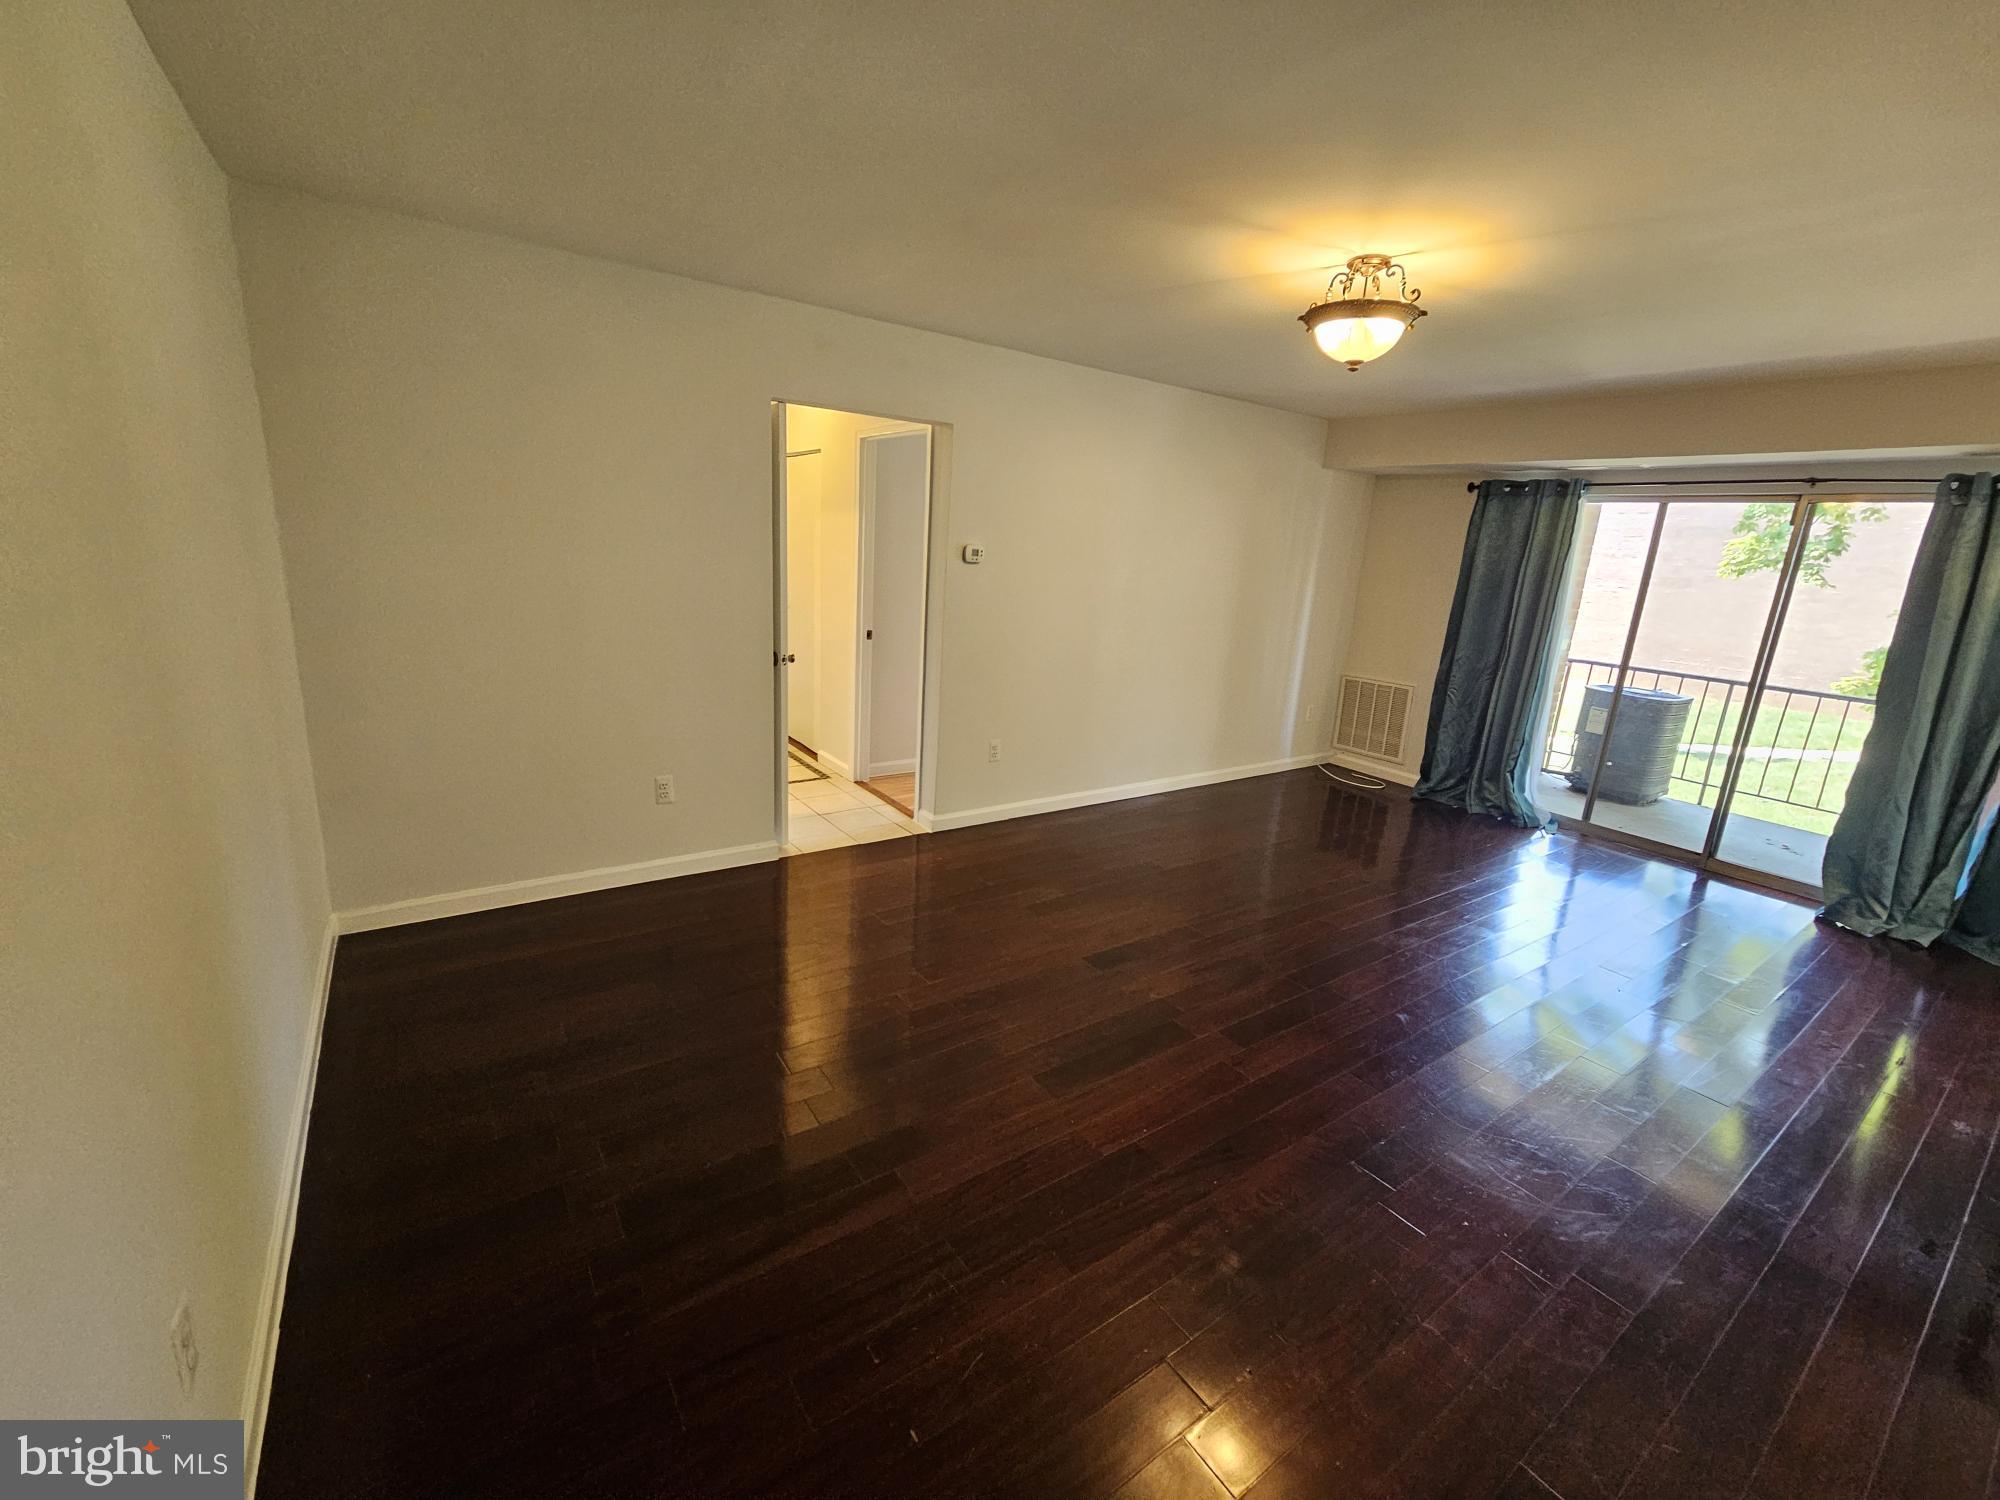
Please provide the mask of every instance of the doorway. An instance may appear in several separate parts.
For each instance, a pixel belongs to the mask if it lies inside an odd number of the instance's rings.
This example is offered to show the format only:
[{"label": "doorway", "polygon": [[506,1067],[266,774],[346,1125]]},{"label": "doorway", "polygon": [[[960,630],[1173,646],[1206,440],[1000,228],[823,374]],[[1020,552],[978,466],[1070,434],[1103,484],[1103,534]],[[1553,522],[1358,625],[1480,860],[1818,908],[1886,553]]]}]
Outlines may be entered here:
[{"label": "doorway", "polygon": [[1556,655],[1536,798],[1567,825],[1801,895],[1818,896],[1822,856],[1873,716],[1876,684],[1929,510],[1925,494],[1706,492],[1663,498],[1628,496],[1613,488],[1593,492],[1585,505],[1576,552],[1575,579]]},{"label": "doorway", "polygon": [[921,833],[928,805],[926,677],[935,667],[926,647],[936,593],[932,586],[938,436],[933,424],[795,403],[774,403],[775,703],[779,724],[778,840],[787,855]]}]

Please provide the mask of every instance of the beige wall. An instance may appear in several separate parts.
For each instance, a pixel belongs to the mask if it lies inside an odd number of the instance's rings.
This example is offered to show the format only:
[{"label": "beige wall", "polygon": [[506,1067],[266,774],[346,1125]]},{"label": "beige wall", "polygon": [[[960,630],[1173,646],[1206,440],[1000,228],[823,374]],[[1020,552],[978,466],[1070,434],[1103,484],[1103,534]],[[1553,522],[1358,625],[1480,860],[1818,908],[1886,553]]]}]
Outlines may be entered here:
[{"label": "beige wall", "polygon": [[1343,672],[1408,685],[1413,689],[1403,759],[1385,763],[1344,749],[1337,754],[1340,762],[1406,782],[1414,781],[1421,762],[1428,711],[1472,506],[1466,475],[1379,476],[1374,483],[1350,644]]},{"label": "beige wall", "polygon": [[[943,541],[986,545],[984,565],[950,564],[942,591],[936,810],[948,820],[1150,780],[1281,762],[1325,743],[1323,703],[1345,643],[1368,481],[1324,469],[1321,421],[302,195],[238,185],[233,198],[336,903],[345,909],[768,842],[773,824],[769,402],[774,398],[950,423]],[[675,773],[680,802],[656,808],[651,777]]]},{"label": "beige wall", "polygon": [[1828,376],[1726,381],[1412,411],[1332,421],[1328,429],[1327,460],[1332,466],[1367,471],[1559,467],[1738,457],[1849,456],[1870,451],[1923,448],[2000,450],[2000,362],[1977,365],[1896,369]]},{"label": "beige wall", "polygon": [[[233,256],[225,186],[119,0],[22,0],[0,9],[0,483],[8,560],[0,680],[6,933],[0,995],[0,1410],[17,1417],[242,1416],[312,1020],[328,907],[277,536]],[[201,1359],[192,1392],[180,1392],[168,1343],[169,1320],[186,1297]]]},{"label": "beige wall", "polygon": [[[1410,684],[1415,689],[1406,755],[1398,765],[1375,768],[1413,780],[1422,759],[1424,727],[1472,503],[1466,484],[1498,470],[1603,470],[1656,461],[1677,478],[1717,474],[1829,472],[1898,476],[1930,476],[1945,467],[1990,467],[1992,460],[1945,460],[1940,453],[2000,449],[2000,363],[1803,378],[1733,381],[1596,395],[1527,400],[1332,421],[1329,425],[1328,463],[1377,471],[1346,672]],[[1367,760],[1342,751],[1342,759],[1361,767]]]}]

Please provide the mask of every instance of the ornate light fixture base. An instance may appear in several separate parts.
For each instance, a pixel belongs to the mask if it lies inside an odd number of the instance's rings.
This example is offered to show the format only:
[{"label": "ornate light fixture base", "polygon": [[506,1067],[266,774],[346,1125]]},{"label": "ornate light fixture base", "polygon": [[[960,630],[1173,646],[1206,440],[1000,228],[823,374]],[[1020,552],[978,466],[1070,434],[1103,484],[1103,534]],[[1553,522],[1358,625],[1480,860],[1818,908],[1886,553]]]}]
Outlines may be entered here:
[{"label": "ornate light fixture base", "polygon": [[1322,299],[1300,317],[1323,354],[1344,364],[1352,372],[1394,347],[1405,331],[1428,312],[1418,305],[1422,292],[1409,286],[1405,269],[1388,256],[1370,253],[1351,257],[1344,270],[1334,274]]}]

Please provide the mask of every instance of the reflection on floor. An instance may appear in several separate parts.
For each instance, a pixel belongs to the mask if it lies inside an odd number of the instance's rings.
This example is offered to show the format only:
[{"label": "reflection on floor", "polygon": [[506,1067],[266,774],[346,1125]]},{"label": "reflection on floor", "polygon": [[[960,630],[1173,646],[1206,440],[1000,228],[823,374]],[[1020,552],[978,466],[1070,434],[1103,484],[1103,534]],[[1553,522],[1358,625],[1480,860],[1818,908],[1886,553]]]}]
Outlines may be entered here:
[{"label": "reflection on floor", "polygon": [[[1826,836],[1737,813],[1727,821],[1717,856],[1731,863],[1805,885],[1819,885]],[[1698,852],[1705,841],[1711,809],[1693,802],[1669,797],[1647,805],[1632,806],[1600,798],[1592,819],[1596,824],[1683,850]],[[1541,806],[1561,817],[1580,821],[1586,799],[1560,779],[1543,775],[1536,795]]]},{"label": "reflection on floor", "polygon": [[844,777],[823,767],[825,779],[790,785],[788,799],[788,836],[782,851],[786,856],[842,846],[903,837],[922,832],[914,821]]},{"label": "reflection on floor", "polygon": [[1271,1497],[1985,1500],[1999,1431],[1991,1267],[2000,1262],[2000,1014],[1993,971],[1965,953],[1870,941],[1813,919],[1809,906],[1574,836],[1543,837],[1304,770],[342,937],[332,979],[258,1500],[512,1500]]}]

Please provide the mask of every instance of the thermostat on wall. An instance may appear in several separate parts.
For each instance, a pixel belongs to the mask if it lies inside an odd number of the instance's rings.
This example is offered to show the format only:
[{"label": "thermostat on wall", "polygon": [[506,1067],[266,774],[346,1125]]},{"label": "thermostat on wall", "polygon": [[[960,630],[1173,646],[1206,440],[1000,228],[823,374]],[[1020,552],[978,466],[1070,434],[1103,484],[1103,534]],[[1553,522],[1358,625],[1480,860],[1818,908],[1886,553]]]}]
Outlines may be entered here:
[{"label": "thermostat on wall", "polygon": [[968,564],[980,564],[986,555],[983,545],[968,543],[961,548],[961,555],[964,562]]}]

